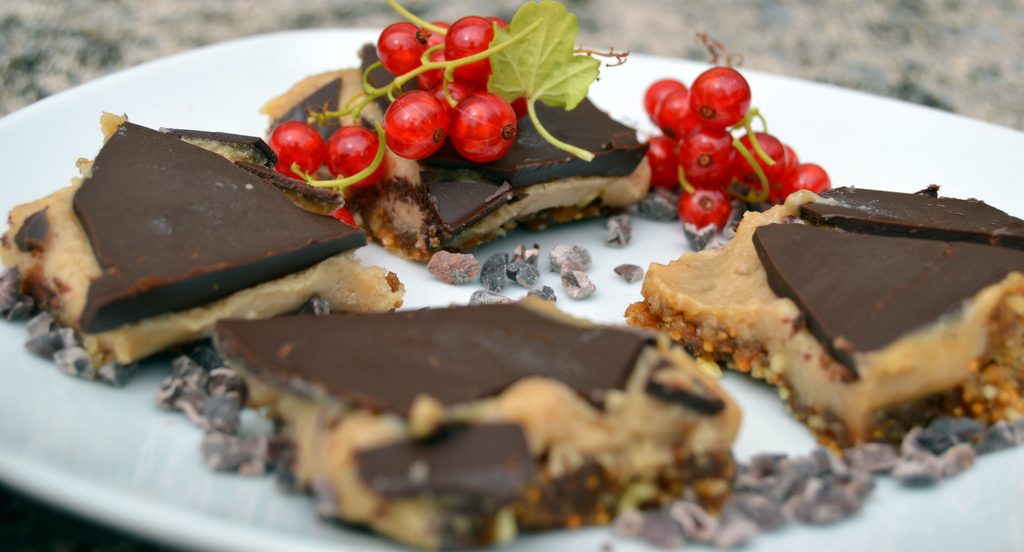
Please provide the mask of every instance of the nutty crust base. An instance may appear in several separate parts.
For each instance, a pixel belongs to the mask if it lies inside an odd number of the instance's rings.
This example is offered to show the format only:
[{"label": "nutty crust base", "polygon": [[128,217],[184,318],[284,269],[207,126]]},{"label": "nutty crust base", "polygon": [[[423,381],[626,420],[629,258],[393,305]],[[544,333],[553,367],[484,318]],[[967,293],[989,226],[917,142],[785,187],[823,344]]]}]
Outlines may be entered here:
[{"label": "nutty crust base", "polygon": [[962,384],[946,391],[874,412],[866,434],[855,434],[833,413],[817,405],[802,402],[780,371],[771,369],[767,352],[761,344],[739,340],[726,330],[701,325],[679,312],[655,312],[647,300],[630,305],[626,312],[628,323],[636,327],[662,329],[696,357],[717,362],[775,386],[790,413],[812,430],[820,443],[836,450],[867,441],[878,441],[898,445],[907,431],[916,426],[925,426],[934,419],[944,416],[969,416],[987,424],[1002,420],[1014,420],[1024,412],[1024,297],[1018,296],[1003,303],[988,321],[989,340],[994,346],[976,361],[972,377]]}]

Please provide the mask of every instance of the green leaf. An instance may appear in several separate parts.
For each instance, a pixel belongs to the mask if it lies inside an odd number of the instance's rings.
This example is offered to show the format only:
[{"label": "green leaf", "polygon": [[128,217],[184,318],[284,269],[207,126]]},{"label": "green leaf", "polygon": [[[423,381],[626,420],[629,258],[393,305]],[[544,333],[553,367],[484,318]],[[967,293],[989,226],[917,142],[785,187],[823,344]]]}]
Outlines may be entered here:
[{"label": "green leaf", "polygon": [[538,2],[527,2],[515,13],[506,30],[498,28],[490,46],[496,46],[539,21],[539,26],[518,42],[492,56],[491,61],[493,72],[488,85],[489,90],[510,102],[525,96],[529,102],[538,101],[550,106],[560,106],[571,111],[586,97],[589,87],[598,77],[600,61],[589,56],[575,54],[575,43],[578,31],[577,18],[558,2],[545,0]]}]

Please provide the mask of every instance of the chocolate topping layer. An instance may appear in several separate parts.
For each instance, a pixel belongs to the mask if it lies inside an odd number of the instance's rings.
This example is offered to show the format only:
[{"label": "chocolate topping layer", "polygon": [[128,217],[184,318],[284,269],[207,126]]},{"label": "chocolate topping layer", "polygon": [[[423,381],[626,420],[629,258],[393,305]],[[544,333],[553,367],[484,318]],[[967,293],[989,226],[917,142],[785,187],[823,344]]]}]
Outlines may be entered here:
[{"label": "chocolate topping layer", "polygon": [[500,502],[508,502],[518,497],[526,483],[535,475],[535,467],[522,429],[518,425],[509,423],[496,423],[449,429],[441,436],[428,442],[404,441],[360,451],[356,455],[360,476],[376,493],[389,498],[424,494],[484,497]]},{"label": "chocolate topping layer", "polygon": [[[520,379],[531,376],[542,376],[559,380],[587,397],[593,392],[622,387],[634,367],[640,350],[650,341],[647,335],[624,328],[582,327],[561,322],[518,304],[447,308],[376,314],[323,317],[288,317],[257,321],[227,320],[219,322],[216,328],[217,343],[226,356],[260,377],[285,384],[300,381],[323,389],[326,393],[367,408],[407,413],[414,399],[421,393],[430,395],[447,406],[495,395]],[[387,346],[367,346],[372,343],[383,343]],[[304,384],[296,392],[309,388]]]},{"label": "chocolate topping layer", "polygon": [[970,199],[941,198],[923,193],[911,194],[845,187],[824,192],[821,196],[832,201],[807,203],[801,206],[801,217],[815,224],[833,226],[849,231],[873,234],[902,236],[949,241],[968,241],[1024,249],[1024,221],[978,200]]},{"label": "chocolate topping layer", "polygon": [[338,221],[297,208],[269,183],[248,173],[222,157],[169,135],[126,122],[106,143],[93,163],[92,174],[74,194],[74,210],[84,229],[103,274],[91,283],[80,321],[81,330],[93,334],[149,317],[202,305],[252,286],[302,270],[336,254],[366,244],[363,233]]},{"label": "chocolate topping layer", "polygon": [[723,400],[701,384],[699,380],[691,379],[689,388],[685,389],[668,386],[656,379],[657,371],[672,366],[665,362],[657,367],[645,386],[646,393],[663,401],[677,403],[701,413],[709,415],[714,415],[724,410],[725,404]]},{"label": "chocolate topping layer", "polygon": [[[300,102],[271,124],[270,130],[284,122],[291,121],[307,122],[309,116],[314,113],[326,111],[337,111],[340,107],[339,103],[341,94],[342,80],[338,78],[331,81],[326,84]],[[314,125],[326,142],[330,137],[341,126],[337,118]]]},{"label": "chocolate topping layer", "polygon": [[449,177],[433,171],[422,171],[421,178],[426,186],[431,205],[440,220],[446,234],[451,235],[506,203],[515,197],[509,184],[496,185],[478,180],[463,180]]},{"label": "chocolate topping layer", "polygon": [[14,244],[22,251],[28,252],[35,251],[43,251],[45,247],[47,234],[49,229],[49,223],[47,215],[47,208],[44,208],[28,216],[14,237]]},{"label": "chocolate topping layer", "polygon": [[267,143],[261,137],[219,132],[169,128],[161,128],[160,131],[176,136],[194,145],[193,141],[209,141],[221,143],[234,147],[250,149],[254,154],[253,159],[262,159],[261,166],[272,167],[277,164],[278,160],[277,156]]},{"label": "chocolate topping layer", "polygon": [[[518,119],[516,141],[507,154],[495,162],[483,164],[472,162],[462,158],[449,143],[432,157],[419,161],[422,165],[446,168],[469,169],[478,172],[485,178],[496,183],[509,183],[514,189],[563,178],[582,176],[623,176],[631,174],[644,157],[647,145],[638,141],[635,130],[614,120],[593,105],[588,99],[584,99],[573,111],[537,104],[538,117],[549,132],[564,141],[592,152],[596,156],[592,162],[586,162],[553,146],[540,135],[528,117]],[[383,86],[392,80],[390,73],[381,68],[371,72],[369,79],[374,86]],[[374,46],[368,45],[362,49],[363,71],[378,60]],[[385,97],[383,107],[387,105]]]},{"label": "chocolate topping layer", "polygon": [[237,166],[254,175],[265,180],[279,189],[305,199],[326,205],[337,205],[343,202],[339,193],[329,189],[313,186],[304,181],[288,177],[271,168],[244,162],[236,162]]},{"label": "chocolate topping layer", "polygon": [[1024,271],[1024,252],[980,244],[858,234],[802,224],[773,224],[757,228],[754,234],[754,245],[767,274],[768,283],[776,295],[792,299],[805,315],[808,328],[839,362],[857,373],[857,353],[878,350],[908,333],[926,326],[944,315],[954,313],[964,302],[984,287],[998,282],[1014,271]]}]

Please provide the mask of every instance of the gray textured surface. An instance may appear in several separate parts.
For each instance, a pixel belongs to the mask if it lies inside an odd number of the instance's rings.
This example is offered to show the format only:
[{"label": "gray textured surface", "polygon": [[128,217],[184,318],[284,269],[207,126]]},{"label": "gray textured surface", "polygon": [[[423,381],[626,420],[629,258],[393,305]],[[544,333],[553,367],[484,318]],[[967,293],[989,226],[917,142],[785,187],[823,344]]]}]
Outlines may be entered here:
[{"label": "gray textured surface", "polygon": [[[788,0],[745,1],[741,0],[568,0],[567,5],[581,17],[581,42],[593,46],[611,46],[664,55],[704,59],[703,51],[693,38],[695,31],[706,30],[746,56],[745,67],[836,84],[933,106],[1019,129],[1024,128],[1024,57],[1024,0],[890,0],[885,2]],[[10,112],[52,93],[138,63],[205,44],[275,30],[318,27],[382,26],[395,18],[382,0],[279,0],[274,2],[183,0],[72,0],[44,2],[10,0],[0,3],[0,114]],[[462,0],[407,1],[408,7],[430,19],[452,20],[461,14],[489,12],[508,17],[520,0],[477,2]]]},{"label": "gray textured surface", "polygon": [[[663,55],[704,59],[704,52],[694,39],[694,32],[704,29],[745,55],[748,68],[826,82],[925,104],[1024,130],[1024,0],[890,0],[885,2],[789,0],[744,1],[740,0],[570,0],[566,4],[581,17],[581,43],[596,47],[612,46]],[[138,63],[210,43],[275,30],[317,27],[383,26],[395,18],[381,0],[278,0],[271,2],[248,0],[82,0],[46,1],[6,0],[0,3],[0,116],[51,94]],[[0,524],[0,540],[16,550],[142,550],[148,546],[30,502],[0,488],[0,512],[7,523]],[[520,0],[485,2],[438,0],[406,3],[428,19],[450,20],[470,12],[510,16]]]}]

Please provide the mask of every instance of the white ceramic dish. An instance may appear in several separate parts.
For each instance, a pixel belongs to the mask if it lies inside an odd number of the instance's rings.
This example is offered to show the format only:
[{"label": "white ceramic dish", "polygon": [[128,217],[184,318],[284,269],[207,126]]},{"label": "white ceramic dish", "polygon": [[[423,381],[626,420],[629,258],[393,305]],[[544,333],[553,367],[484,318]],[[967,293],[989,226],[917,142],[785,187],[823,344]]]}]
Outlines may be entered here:
[{"label": "white ceramic dish", "polygon": [[[152,397],[168,366],[150,362],[126,388],[120,390],[69,378],[23,351],[24,327],[0,323],[3,383],[0,387],[0,476],[7,484],[98,521],[179,547],[215,550],[401,550],[382,539],[317,521],[308,498],[277,494],[271,480],[210,473],[198,456],[199,431],[178,415],[159,411]],[[149,63],[59,94],[0,119],[0,212],[62,186],[75,174],[74,160],[94,155],[101,143],[97,122],[100,111],[125,112],[138,124],[262,134],[266,121],[256,113],[261,104],[307,74],[356,64],[356,48],[376,37],[372,30],[286,32],[230,42]],[[825,165],[835,184],[913,191],[938,182],[946,195],[981,198],[1018,216],[1024,214],[1017,163],[1024,148],[1024,134],[937,111],[831,87],[747,71],[755,102],[769,118],[772,131],[797,149],[801,159]],[[1024,449],[986,456],[967,474],[928,490],[906,490],[884,480],[857,518],[828,528],[793,527],[759,538],[751,550],[823,550],[1024,550]],[[624,308],[639,297],[640,284],[623,284],[610,270],[624,261],[639,264],[674,259],[686,246],[677,224],[635,221],[634,243],[621,251],[604,247],[602,221],[577,223],[540,233],[521,232],[479,250],[480,258],[523,242],[539,242],[545,251],[558,242],[585,244],[595,255],[594,273],[599,292],[586,301],[574,302],[560,292],[559,306],[574,314],[608,322],[621,322]],[[764,386],[730,374],[724,382],[744,407],[745,421],[735,451],[741,459],[760,451],[806,452],[814,445],[807,431],[787,417],[773,393]],[[704,67],[696,63],[634,55],[625,66],[608,70],[593,90],[594,101],[621,119],[650,130],[641,107],[642,92],[652,80],[670,75],[690,82]],[[371,245],[360,252],[363,261],[392,268],[407,285],[407,308],[465,302],[475,287],[450,287],[433,280],[422,266],[400,260]],[[606,527],[523,537],[503,551],[595,551],[608,541],[618,550],[646,550],[640,543],[615,540]],[[543,282],[560,290],[554,275],[546,274]]]}]

